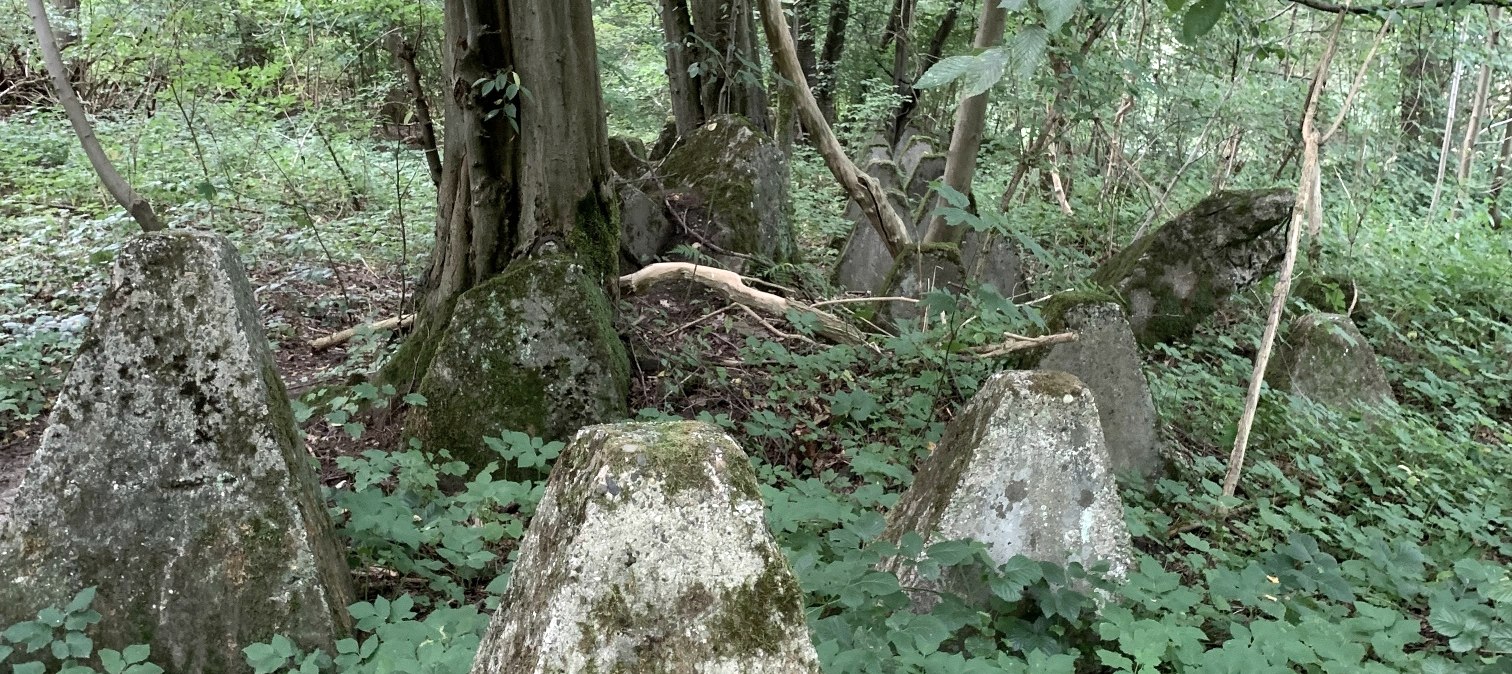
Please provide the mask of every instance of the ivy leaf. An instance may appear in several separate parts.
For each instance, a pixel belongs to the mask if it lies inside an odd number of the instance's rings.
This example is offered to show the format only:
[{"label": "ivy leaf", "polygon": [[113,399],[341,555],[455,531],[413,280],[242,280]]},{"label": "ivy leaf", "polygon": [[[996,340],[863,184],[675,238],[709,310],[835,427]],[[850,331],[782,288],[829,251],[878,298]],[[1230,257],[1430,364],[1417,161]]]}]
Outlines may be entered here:
[{"label": "ivy leaf", "polygon": [[1001,0],[999,4],[1000,7],[1010,12],[1017,12],[1022,10],[1027,4],[1027,0]]},{"label": "ivy leaf", "polygon": [[1045,27],[1050,32],[1056,32],[1073,16],[1079,4],[1079,0],[1038,0],[1038,5],[1044,16]]},{"label": "ivy leaf", "polygon": [[1226,0],[1198,0],[1187,12],[1183,21],[1182,40],[1189,44],[1194,43],[1211,31],[1223,14],[1226,8]]},{"label": "ivy leaf", "polygon": [[1013,62],[1016,66],[1018,77],[1025,79],[1029,79],[1045,53],[1049,36],[1048,32],[1043,26],[1030,26],[1023,29],[1015,38],[1010,47]]},{"label": "ivy leaf", "polygon": [[939,61],[929,68],[914,84],[915,89],[927,89],[941,86],[951,83],[973,69],[976,64],[976,57],[972,55],[959,55],[945,58]]}]

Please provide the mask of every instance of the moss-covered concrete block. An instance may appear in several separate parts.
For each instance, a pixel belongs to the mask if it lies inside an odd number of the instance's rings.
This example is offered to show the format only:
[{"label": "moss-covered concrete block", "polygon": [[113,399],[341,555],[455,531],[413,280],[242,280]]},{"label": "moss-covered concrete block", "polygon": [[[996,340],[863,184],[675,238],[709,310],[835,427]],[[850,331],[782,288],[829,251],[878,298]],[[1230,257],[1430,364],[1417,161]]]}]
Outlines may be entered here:
[{"label": "moss-covered concrete block", "polygon": [[[964,288],[965,272],[958,245],[950,244],[922,244],[904,250],[896,259],[881,283],[876,287],[876,295],[883,297],[902,297],[919,299],[936,290],[955,293]],[[922,314],[922,304],[891,302],[879,308],[877,318],[887,324],[900,325],[917,321]]]},{"label": "moss-covered concrete block", "polygon": [[628,273],[656,261],[659,255],[665,252],[675,232],[674,225],[667,216],[665,206],[659,198],[649,195],[633,182],[620,182],[617,187],[617,195],[619,199],[621,269],[622,273]]},{"label": "moss-covered concrete block", "polygon": [[818,674],[819,668],[805,620],[800,589],[782,553],[767,530],[757,480],[742,449],[714,426],[693,422],[593,426],[580,432],[559,457],[521,547],[510,583],[479,650],[473,674],[597,672],[625,674]]},{"label": "moss-covered concrete block", "polygon": [[1267,381],[1275,388],[1328,405],[1343,408],[1356,405],[1373,406],[1396,402],[1391,387],[1373,349],[1348,316],[1320,313],[1303,316],[1294,321],[1285,340],[1278,348],[1275,360],[1268,370]]},{"label": "moss-covered concrete block", "polygon": [[1158,475],[1165,469],[1159,448],[1158,420],[1142,357],[1121,305],[1095,293],[1066,293],[1051,300],[1053,313],[1050,317],[1059,330],[1069,330],[1078,334],[1075,342],[1055,345],[1045,351],[1036,368],[1042,370],[1066,372],[1079,378],[1093,394],[1110,460],[1109,468],[1118,473],[1136,473],[1146,476]]},{"label": "moss-covered concrete block", "polygon": [[991,286],[1002,296],[1009,299],[1021,299],[1028,291],[1018,242],[999,233],[971,230],[966,233],[961,243],[961,254],[964,272],[968,285],[986,284]]},{"label": "moss-covered concrete block", "polygon": [[[779,263],[793,260],[796,254],[788,193],[788,169],[785,156],[780,147],[742,117],[725,115],[714,118],[678,143],[662,162],[661,172],[668,191],[680,195],[674,199],[682,205],[681,220],[698,236],[688,243],[705,242],[728,252],[754,256]],[[722,261],[732,269],[740,271],[747,261],[735,256],[723,256]]]},{"label": "moss-covered concrete block", "polygon": [[413,408],[406,431],[430,449],[446,449],[476,471],[499,458],[483,440],[513,430],[549,440],[564,440],[583,426],[628,418],[629,361],[613,325],[609,300],[593,278],[569,257],[558,255],[517,261],[503,273],[461,295],[418,391],[426,398],[426,406]]},{"label": "moss-covered concrete block", "polygon": [[1294,203],[1294,193],[1287,189],[1221,192],[1208,197],[1156,231],[1142,237],[1101,266],[1091,280],[1114,291],[1125,301],[1131,326],[1141,345],[1182,341],[1235,292],[1251,286],[1276,271],[1284,255],[1286,230]]},{"label": "moss-covered concrete block", "polygon": [[650,162],[646,159],[647,150],[643,142],[636,138],[625,136],[611,136],[608,141],[610,165],[617,177],[624,181],[633,181],[644,177],[651,169]]},{"label": "moss-covered concrete block", "polygon": [[[1063,564],[1075,561],[1089,567],[1100,561],[1109,562],[1112,577],[1123,577],[1129,568],[1131,544],[1091,390],[1075,377],[1065,373],[1009,371],[993,376],[950,424],[934,453],[922,463],[911,486],[890,512],[883,539],[897,541],[907,532],[918,532],[928,542],[963,539],[980,540],[999,565],[1018,555]],[[952,576],[933,583],[904,567],[900,578],[905,586],[942,587],[970,598],[985,598],[986,588],[975,586],[963,576]],[[931,594],[916,594],[916,609],[932,605]]]},{"label": "moss-covered concrete block", "polygon": [[41,607],[65,605],[80,589],[98,587],[94,608],[103,618],[91,635],[96,649],[150,644],[154,661],[171,673],[249,672],[241,648],[283,633],[303,649],[330,648],[351,629],[346,607],[354,601],[349,575],[263,331],[251,289],[234,247],[219,235],[177,230],[138,236],[121,249],[107,289],[74,362],[8,520],[0,524],[0,626],[31,619]]},{"label": "moss-covered concrete block", "polygon": [[947,155],[934,153],[925,155],[914,160],[909,157],[903,159],[903,168],[907,170],[905,185],[905,193],[916,208],[924,207],[926,198],[930,192],[930,184],[943,178],[948,162]]}]

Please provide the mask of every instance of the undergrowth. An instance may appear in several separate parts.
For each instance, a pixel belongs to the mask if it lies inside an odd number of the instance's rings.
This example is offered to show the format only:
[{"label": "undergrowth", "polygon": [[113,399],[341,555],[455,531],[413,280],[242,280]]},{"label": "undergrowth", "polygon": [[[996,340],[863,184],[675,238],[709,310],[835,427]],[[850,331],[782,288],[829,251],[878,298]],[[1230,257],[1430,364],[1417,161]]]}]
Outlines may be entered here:
[{"label": "undergrowth", "polygon": [[[805,590],[808,623],[826,672],[1504,672],[1512,670],[1512,499],[1506,480],[1512,469],[1512,305],[1507,238],[1472,224],[1443,230],[1370,227],[1324,246],[1329,252],[1289,311],[1348,310],[1379,354],[1400,404],[1366,412],[1323,408],[1270,389],[1263,395],[1240,498],[1223,499],[1219,487],[1259,333],[1267,286],[1245,294],[1187,344],[1148,353],[1147,367],[1174,468],[1167,476],[1123,484],[1127,518],[1138,556],[1128,577],[1116,583],[1091,570],[1025,560],[994,564],[975,542],[880,541],[884,518],[957,409],[1001,363],[970,352],[1009,333],[1044,329],[1036,311],[1013,306],[991,291],[925,300],[935,319],[928,330],[907,330],[869,347],[816,345],[776,336],[762,326],[725,316],[690,327],[670,316],[648,319],[641,329],[676,338],[659,344],[641,419],[697,417],[728,430],[754,458],[771,527]],[[358,631],[330,653],[305,653],[281,637],[245,650],[255,672],[462,672],[468,670],[560,445],[513,434],[490,442],[517,481],[486,469],[454,490],[441,485],[466,473],[442,451],[403,441],[336,460],[341,478],[328,489],[333,517],[348,543],[362,601],[349,607]],[[109,216],[57,119],[21,117],[28,133],[0,135],[13,148],[0,156],[32,173],[27,188],[0,198],[0,232],[20,253],[6,256],[0,310],[12,338],[0,344],[0,418],[15,426],[45,413],[110,260],[129,228]],[[142,181],[184,223],[209,216],[253,259],[297,259],[313,275],[369,254],[407,270],[392,224],[401,212],[420,222],[426,208],[388,200],[387,180],[413,180],[412,157],[390,175],[392,156],[343,146],[371,170],[358,185],[366,207],[352,210],[348,185],[332,185],[329,168],[283,157],[294,177],[234,184],[159,176]],[[95,651],[85,635],[94,619],[88,594],[0,632],[0,662],[27,673],[64,661],[73,670],[151,674],[147,650]],[[385,406],[397,392],[361,384],[316,391],[297,406],[301,420],[361,438],[365,411]],[[898,555],[929,579],[948,572],[988,591],[971,601],[945,593],[927,614],[908,610],[919,594],[878,563]],[[1042,284],[1063,283],[1091,265],[1106,237],[1098,232],[1051,245]],[[138,139],[192,167],[179,131],[162,121]],[[279,138],[298,137],[298,126],[264,127],[266,147],[226,153],[267,170]],[[838,235],[837,223],[819,218],[803,236],[818,243]],[[798,212],[830,212],[834,204],[800,202]],[[1040,240],[1044,220],[1017,230]],[[225,196],[264,189],[257,199]],[[259,214],[230,207],[256,202]],[[794,277],[823,278],[811,268]]]}]

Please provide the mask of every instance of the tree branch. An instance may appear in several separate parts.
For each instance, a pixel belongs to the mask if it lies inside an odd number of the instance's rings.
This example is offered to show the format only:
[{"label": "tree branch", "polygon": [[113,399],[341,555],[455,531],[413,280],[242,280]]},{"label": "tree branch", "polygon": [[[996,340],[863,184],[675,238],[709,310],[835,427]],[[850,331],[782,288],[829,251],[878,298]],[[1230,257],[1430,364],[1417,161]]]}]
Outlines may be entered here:
[{"label": "tree branch", "polygon": [[[1391,12],[1406,10],[1439,8],[1451,4],[1442,0],[1411,0],[1404,2],[1371,6],[1359,6],[1341,5],[1321,0],[1289,0],[1292,2],[1316,10],[1333,13],[1343,13],[1370,16],[1375,16]],[[1466,0],[1467,4],[1497,7],[1512,7],[1512,0]]]}]

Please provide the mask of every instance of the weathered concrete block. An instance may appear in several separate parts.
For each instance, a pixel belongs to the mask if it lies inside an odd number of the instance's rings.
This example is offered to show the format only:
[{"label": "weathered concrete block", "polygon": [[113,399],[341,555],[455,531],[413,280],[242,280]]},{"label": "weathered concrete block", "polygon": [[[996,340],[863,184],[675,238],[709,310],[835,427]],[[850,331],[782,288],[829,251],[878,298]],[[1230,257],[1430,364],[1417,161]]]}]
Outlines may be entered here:
[{"label": "weathered concrete block", "polygon": [[428,405],[412,408],[406,433],[421,439],[427,448],[446,449],[477,471],[499,458],[482,440],[513,430],[549,440],[565,440],[583,426],[628,418],[629,363],[613,324],[609,300],[597,283],[565,255],[518,261],[496,277],[461,295],[431,364],[419,387]]},{"label": "weathered concrete block", "polygon": [[[947,163],[947,157],[942,154],[931,154],[918,158],[909,169],[907,174],[905,193],[912,204],[921,205],[926,204],[926,198],[930,192],[930,183],[943,178]],[[916,218],[921,220],[928,219],[929,213],[916,213]]]},{"label": "weathered concrete block", "polygon": [[628,181],[638,180],[650,172],[650,164],[646,158],[648,152],[643,142],[636,138],[624,136],[611,136],[609,140],[609,147],[610,165],[614,172],[621,180]]},{"label": "weathered concrete block", "polygon": [[1159,447],[1158,420],[1140,352],[1121,306],[1106,295],[1073,292],[1058,295],[1047,304],[1045,311],[1053,331],[1070,330],[1078,335],[1078,341],[1052,346],[1039,361],[1036,369],[1065,372],[1078,377],[1093,394],[1110,460],[1110,469],[1119,473],[1133,472],[1146,476],[1158,475],[1164,467]]},{"label": "weathered concrete block", "polygon": [[964,273],[969,284],[989,284],[1006,299],[1019,299],[1028,292],[1018,243],[1008,237],[983,231],[971,230],[966,233],[961,244],[961,254]]},{"label": "weathered concrete block", "polygon": [[[851,203],[846,212],[847,219],[853,222],[852,232],[841,252],[835,268],[834,278],[835,284],[851,292],[870,292],[877,289],[893,265],[894,260],[882,238],[870,221],[855,204]],[[889,176],[896,177],[894,165],[890,162],[872,164],[867,171],[887,186],[895,184]],[[889,187],[888,195],[890,204],[908,223],[909,203],[907,197],[894,187]],[[909,223],[913,225],[911,235],[917,240],[923,233],[917,223]]]},{"label": "weathered concrete block", "polygon": [[674,234],[674,226],[667,216],[665,207],[660,198],[648,194],[632,182],[620,182],[617,188],[620,210],[620,245],[622,264],[622,273],[635,270],[656,261],[657,257],[665,252]]},{"label": "weathered concrete block", "polygon": [[[785,155],[779,147],[743,118],[728,115],[714,118],[671,150],[662,164],[662,176],[669,191],[682,194],[674,200],[687,227],[709,244],[730,252],[756,256],[775,262],[785,262],[794,258],[796,252],[788,202],[788,170]],[[731,270],[741,271],[746,260],[725,255],[722,260]]]},{"label": "weathered concrete block", "polygon": [[104,616],[93,636],[95,648],[120,649],[139,642],[151,645],[154,661],[173,673],[250,672],[240,648],[284,633],[302,648],[329,648],[351,628],[346,608],[354,600],[344,556],[338,546],[256,310],[257,306],[234,247],[220,235],[175,230],[138,236],[119,252],[110,282],[56,404],[41,445],[30,464],[10,519],[0,526],[0,626],[32,618],[40,607],[64,605],[81,588],[98,587],[94,609]]},{"label": "weathered concrete block", "polygon": [[1294,321],[1285,342],[1278,347],[1275,361],[1269,369],[1267,380],[1275,388],[1331,406],[1346,407],[1354,405],[1375,406],[1395,401],[1390,385],[1374,351],[1350,319],[1343,315],[1315,313],[1303,316]]},{"label": "weathered concrete block", "polygon": [[1294,194],[1287,189],[1215,193],[1155,232],[1145,235],[1102,265],[1091,280],[1116,292],[1127,303],[1130,323],[1141,345],[1181,341],[1235,292],[1246,288],[1275,272],[1284,255],[1286,227],[1293,209]]},{"label": "weathered concrete block", "polygon": [[616,424],[583,429],[560,456],[521,547],[510,584],[479,651],[473,674],[596,672],[675,674],[817,674],[819,669],[805,621],[800,590],[783,555],[767,531],[757,482],[744,453],[728,436],[706,423],[683,422],[659,424]]},{"label": "weathered concrete block", "polygon": [[[1058,563],[1078,562],[1089,567],[1101,560],[1109,563],[1112,577],[1123,577],[1129,568],[1131,545],[1091,392],[1078,379],[1065,373],[1011,371],[995,375],[951,423],[934,453],[921,466],[910,489],[899,500],[889,516],[883,538],[896,541],[906,532],[917,532],[929,542],[957,539],[980,540],[998,564],[1018,555]],[[946,578],[944,587],[969,597],[981,597],[986,588],[971,587],[958,578]],[[930,583],[903,569],[903,584],[928,587]]]},{"label": "weathered concrete block", "polygon": [[[919,299],[933,291],[961,292],[965,276],[958,247],[950,244],[925,244],[906,249],[898,257],[882,282],[877,286],[876,295],[882,297],[905,297]],[[923,314],[919,304],[888,303],[879,309],[878,317],[885,323],[900,325],[915,321]]]}]

